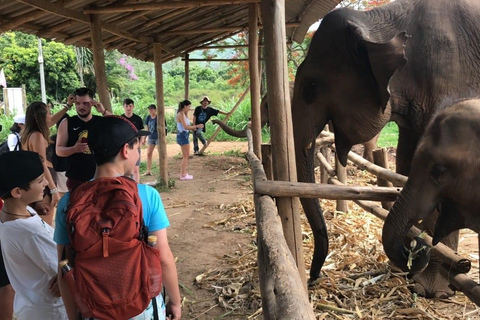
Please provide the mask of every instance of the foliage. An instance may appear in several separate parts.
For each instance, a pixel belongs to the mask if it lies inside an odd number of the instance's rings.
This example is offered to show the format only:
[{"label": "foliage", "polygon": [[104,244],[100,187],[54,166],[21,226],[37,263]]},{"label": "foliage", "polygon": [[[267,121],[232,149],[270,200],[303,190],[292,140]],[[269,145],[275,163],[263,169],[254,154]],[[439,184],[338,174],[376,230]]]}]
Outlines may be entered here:
[{"label": "foliage", "polygon": [[342,0],[344,1],[340,2],[339,7],[346,7],[357,10],[368,10],[374,7],[384,5],[391,2],[391,0]]},{"label": "foliage", "polygon": [[398,138],[398,127],[395,122],[389,122],[383,129],[380,136],[378,141],[377,144],[379,147],[395,147],[397,146]]},{"label": "foliage", "polygon": [[[27,101],[41,100],[40,83],[40,78],[38,60],[38,42],[37,37],[18,32],[6,32],[0,38],[0,69],[4,69],[8,87],[17,87],[26,86],[27,96]],[[44,62],[46,93],[49,100],[58,101],[65,97],[75,88],[80,84],[76,69],[75,53],[73,47],[64,45],[53,41],[42,40]]]}]

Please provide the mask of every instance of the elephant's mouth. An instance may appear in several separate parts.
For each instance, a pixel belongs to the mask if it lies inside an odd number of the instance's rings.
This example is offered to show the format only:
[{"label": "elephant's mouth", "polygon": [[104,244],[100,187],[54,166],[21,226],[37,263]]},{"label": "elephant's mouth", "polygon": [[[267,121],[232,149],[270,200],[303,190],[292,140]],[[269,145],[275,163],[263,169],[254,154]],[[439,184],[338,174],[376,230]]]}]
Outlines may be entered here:
[{"label": "elephant's mouth", "polygon": [[433,246],[437,245],[443,238],[447,236],[451,233],[460,229],[465,228],[468,224],[466,220],[462,206],[448,198],[444,198],[439,201],[436,209],[439,213],[435,226],[434,234],[432,242]]}]

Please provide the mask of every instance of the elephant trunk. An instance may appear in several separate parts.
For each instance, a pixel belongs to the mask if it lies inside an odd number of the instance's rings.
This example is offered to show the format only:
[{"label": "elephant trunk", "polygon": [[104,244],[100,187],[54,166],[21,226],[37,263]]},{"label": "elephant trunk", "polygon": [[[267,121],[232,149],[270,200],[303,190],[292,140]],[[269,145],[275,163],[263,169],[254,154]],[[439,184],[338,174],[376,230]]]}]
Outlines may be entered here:
[{"label": "elephant trunk", "polygon": [[240,138],[247,138],[246,129],[242,130],[236,130],[228,126],[227,124],[220,120],[216,119],[211,121],[213,122],[212,123],[219,125],[226,133],[232,136]]},{"label": "elephant trunk", "polygon": [[[310,283],[316,280],[320,275],[320,271],[325,261],[328,251],[328,238],[326,226],[322,211],[318,199],[313,199],[301,198],[300,200],[306,216],[311,227],[314,238],[314,250],[310,272]],[[314,163],[313,159],[314,153],[314,147],[303,149],[299,142],[295,142],[296,153],[297,176],[299,182],[315,183],[314,170]]]},{"label": "elephant trunk", "polygon": [[[432,190],[422,190],[422,188],[414,188],[408,181],[396,202],[390,211],[383,227],[382,240],[385,252],[390,260],[398,267],[407,272],[414,274],[423,270],[428,264],[430,255],[429,248],[423,239],[416,237],[407,248],[404,243],[410,228],[422,220],[435,209],[437,202],[435,194]],[[424,189],[431,189],[431,188],[424,186]]]}]

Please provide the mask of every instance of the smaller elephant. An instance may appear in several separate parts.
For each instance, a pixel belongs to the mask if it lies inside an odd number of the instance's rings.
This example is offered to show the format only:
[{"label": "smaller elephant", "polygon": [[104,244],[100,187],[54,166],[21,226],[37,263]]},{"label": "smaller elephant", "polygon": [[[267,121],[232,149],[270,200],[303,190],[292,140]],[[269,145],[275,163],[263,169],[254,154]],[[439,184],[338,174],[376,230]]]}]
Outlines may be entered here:
[{"label": "smaller elephant", "polygon": [[[363,157],[368,161],[373,162],[373,152],[377,147],[376,143],[380,135],[380,133],[375,136],[375,137],[368,141],[363,143],[364,149]],[[211,121],[218,125],[228,134],[235,137],[243,138],[247,138],[246,129],[242,130],[236,130],[230,127],[224,122],[220,120],[216,119]],[[260,104],[261,116],[261,128],[268,124],[268,118],[269,120],[268,111],[268,100],[266,94],[262,99]],[[290,94],[293,95],[293,81],[290,84]],[[333,128],[332,124],[329,124],[329,129]]]},{"label": "smaller elephant", "polygon": [[[410,175],[407,182],[385,221],[382,238],[385,252],[391,261],[401,269],[415,274],[422,271],[427,265],[429,261],[429,251],[420,238],[414,242],[419,250],[418,254],[410,264],[408,262],[411,249],[405,248],[403,240],[412,225],[423,221],[420,227],[429,231],[433,238],[433,245],[437,244],[446,237],[451,236],[463,228],[468,228],[476,232],[480,232],[480,205],[478,200],[480,195],[480,99],[466,99],[455,102],[447,107],[440,107],[438,112],[431,121],[419,143],[413,159]],[[437,222],[430,225],[424,225],[426,221],[432,221],[427,217],[439,214]]]}]

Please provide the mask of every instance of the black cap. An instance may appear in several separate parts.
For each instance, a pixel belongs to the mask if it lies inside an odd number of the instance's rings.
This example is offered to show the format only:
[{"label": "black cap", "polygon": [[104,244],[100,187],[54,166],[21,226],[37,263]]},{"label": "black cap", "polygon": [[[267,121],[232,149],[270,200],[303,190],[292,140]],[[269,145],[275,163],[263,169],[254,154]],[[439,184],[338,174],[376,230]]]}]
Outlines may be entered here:
[{"label": "black cap", "polygon": [[38,153],[29,151],[12,151],[2,154],[0,157],[0,197],[1,197],[9,193],[12,189],[26,185],[40,176],[44,173],[43,165],[40,157]]},{"label": "black cap", "polygon": [[151,134],[149,131],[139,130],[130,121],[123,117],[112,115],[99,118],[88,130],[88,146],[94,155],[109,156],[119,151],[119,149],[134,138],[134,137],[147,136]]},{"label": "black cap", "polygon": [[151,104],[146,108],[151,109],[156,109],[156,108],[155,104]]}]

